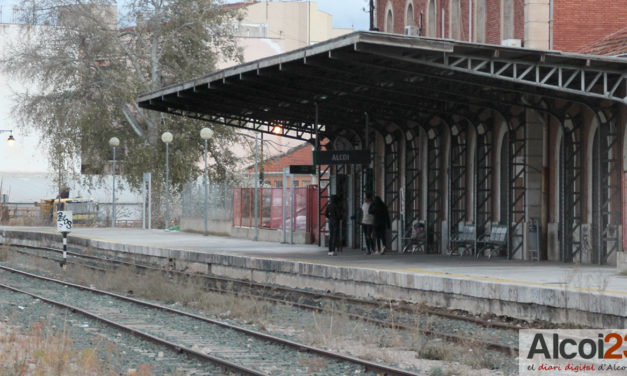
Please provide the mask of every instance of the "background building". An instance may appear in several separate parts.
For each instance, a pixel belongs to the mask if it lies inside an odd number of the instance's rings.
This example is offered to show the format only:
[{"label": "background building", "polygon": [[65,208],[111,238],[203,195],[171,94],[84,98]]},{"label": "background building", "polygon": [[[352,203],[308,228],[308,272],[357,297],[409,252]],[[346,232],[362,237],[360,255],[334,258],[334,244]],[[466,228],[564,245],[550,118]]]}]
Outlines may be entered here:
[{"label": "background building", "polygon": [[[260,171],[263,170],[263,178],[264,186],[269,187],[282,187],[283,183],[283,169],[288,168],[292,165],[313,165],[313,153],[311,143],[301,143],[284,153],[276,155],[264,161],[262,166],[259,166]],[[306,187],[307,185],[315,183],[315,175],[294,175],[294,187]],[[251,175],[255,175],[255,166],[249,166],[246,170],[247,174]],[[289,179],[288,184],[289,187]]]},{"label": "background building", "polygon": [[[242,8],[243,17],[235,27],[245,62],[293,50],[348,33],[351,29],[333,27],[332,15],[319,10],[316,2],[280,1],[260,2],[249,1],[225,5]],[[8,133],[0,134],[0,178],[2,193],[7,195],[10,202],[35,202],[42,198],[55,197],[58,190],[52,179],[48,174],[49,167],[47,145],[40,143],[40,134],[36,131],[27,131],[23,124],[17,124],[13,111],[13,96],[29,89],[19,81],[0,73],[0,129],[11,129],[17,141],[13,146],[9,147],[5,141]],[[10,42],[17,40],[24,34],[22,28],[27,27],[19,24],[16,16],[19,12],[19,7],[15,4],[0,1],[0,57]],[[268,135],[265,140],[265,153],[271,155],[284,153],[301,142],[276,136]],[[95,190],[84,186],[77,182],[69,182],[72,197],[79,194],[92,196],[101,201],[110,200],[110,189],[106,187]],[[121,196],[126,193],[118,192],[118,199],[136,202],[138,195]],[[243,157],[251,153],[250,149],[243,147],[236,152]],[[217,67],[222,69],[239,63],[233,61],[223,63]],[[45,26],[29,25],[28,27],[51,27]],[[115,10],[111,10],[111,14],[116,14]]]},{"label": "background building", "polygon": [[586,45],[615,32],[624,27],[627,16],[627,1],[623,0],[604,2],[592,0],[467,0],[376,0],[376,26],[380,31],[491,44],[500,44],[537,49],[549,49],[567,51],[578,51]]}]

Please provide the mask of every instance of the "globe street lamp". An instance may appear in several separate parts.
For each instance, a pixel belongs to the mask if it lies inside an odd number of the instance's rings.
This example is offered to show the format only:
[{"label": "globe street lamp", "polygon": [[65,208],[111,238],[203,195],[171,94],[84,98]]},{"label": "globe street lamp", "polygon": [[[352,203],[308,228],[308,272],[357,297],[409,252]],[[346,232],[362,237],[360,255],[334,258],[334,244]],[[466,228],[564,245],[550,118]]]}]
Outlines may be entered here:
[{"label": "globe street lamp", "polygon": [[16,141],[13,135],[11,134],[13,133],[12,130],[6,130],[0,129],[0,133],[8,133],[10,134],[7,140],[7,142],[9,146],[13,146],[14,145]]},{"label": "globe street lamp", "polygon": [[116,169],[116,147],[118,147],[120,142],[117,137],[111,137],[109,140],[109,144],[113,150],[112,173],[112,227],[115,228],[116,222],[116,216],[115,195],[116,187],[115,183]]},{"label": "globe street lamp", "polygon": [[169,227],[169,145],[173,140],[173,134],[167,131],[161,135],[161,140],[165,143],[166,147],[166,178],[165,185],[166,191],[165,214],[165,229],[167,230]]},{"label": "globe street lamp", "polygon": [[212,138],[214,133],[212,129],[205,127],[201,129],[200,134],[201,137],[204,141],[204,235],[207,236],[208,234],[208,176],[207,169],[208,167],[207,162],[208,144],[208,140]]}]

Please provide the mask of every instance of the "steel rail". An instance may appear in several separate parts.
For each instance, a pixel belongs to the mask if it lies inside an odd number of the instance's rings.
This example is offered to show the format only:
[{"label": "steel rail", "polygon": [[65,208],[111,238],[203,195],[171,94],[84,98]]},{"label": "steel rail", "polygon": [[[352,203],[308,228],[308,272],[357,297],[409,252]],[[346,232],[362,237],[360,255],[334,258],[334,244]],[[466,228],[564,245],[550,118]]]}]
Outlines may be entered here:
[{"label": "steel rail", "polygon": [[[0,265],[0,269],[2,270],[27,276],[37,279],[52,282],[103,295],[109,296],[140,305],[169,312],[196,319],[205,322],[252,336],[265,340],[269,342],[282,344],[294,348],[299,351],[305,351],[331,358],[349,362],[365,367],[368,370],[374,370],[383,372],[388,375],[409,376],[418,376],[418,374],[403,370],[395,367],[391,367],[322,349],[256,331],[206,317],[144,301],[137,299],[93,288],[39,275]],[[154,336],[138,331],[142,335],[150,339]],[[178,349],[192,350],[176,345]],[[122,325],[111,321],[112,325]],[[64,304],[53,301],[53,304]],[[94,315],[98,320],[102,319],[98,316]],[[0,287],[5,287],[1,283]]]},{"label": "steel rail", "polygon": [[[518,347],[503,345],[493,342],[479,340],[440,332],[426,329],[422,329],[396,322],[392,322],[369,317],[353,313],[344,313],[348,318],[373,324],[383,328],[398,329],[409,331],[415,331],[430,337],[441,338],[453,343],[470,344],[480,346],[487,349],[501,352],[507,354],[518,354]],[[320,307],[296,301],[298,300],[279,299],[261,295],[244,293],[235,291],[230,291],[214,287],[210,287],[204,286],[206,290],[212,292],[221,294],[232,293],[237,296],[257,300],[261,300],[277,304],[288,305],[302,309],[324,313],[331,313],[330,310]],[[103,272],[107,272],[109,270],[81,264],[86,267]],[[302,293],[300,290],[296,290],[288,289],[288,292]],[[317,296],[319,294],[308,293],[306,292],[302,295]],[[58,260],[42,256],[38,256],[57,262]],[[213,277],[205,276],[199,276],[205,279],[214,279]],[[258,284],[254,287],[269,287],[265,285]],[[163,271],[164,270],[147,267],[157,271]],[[245,284],[243,281],[236,280],[238,283]],[[223,281],[222,277],[215,279]],[[341,299],[341,297],[333,296],[337,299]],[[70,260],[69,264],[74,263]],[[456,316],[452,314],[448,316]],[[359,303],[364,303],[360,300]],[[376,306],[376,303],[371,304]],[[137,266],[135,264],[130,265]],[[93,258],[93,256],[88,257]]]},{"label": "steel rail", "polygon": [[178,353],[184,353],[193,357],[216,364],[230,371],[235,371],[246,375],[257,376],[266,376],[265,374],[236,364],[223,359],[211,356],[174,343],[147,333],[108,319],[96,314],[74,306],[51,299],[1,283],[0,287],[14,292],[27,295],[45,302],[71,311],[101,322],[134,335],[148,340],[154,343],[168,347]]},{"label": "steel rail", "polygon": [[[237,279],[226,277],[203,274],[197,274],[196,276],[211,280],[257,288],[270,288],[277,291],[282,291],[309,296],[313,298],[320,297],[331,300],[338,300],[375,307],[380,306],[380,302],[366,300],[347,296],[322,292],[315,292],[282,286],[271,286],[256,282]],[[409,313],[420,313],[444,317],[457,320],[470,322],[488,328],[495,328],[519,331],[522,327],[506,323],[488,321],[472,317],[431,309],[424,309],[416,310],[406,306],[398,305],[394,308]],[[129,262],[76,253],[68,251],[68,256],[72,256],[128,266],[163,272],[163,269],[148,265],[137,264]],[[11,246],[42,250],[47,250],[58,253],[63,251],[54,248],[46,247],[18,245]],[[178,275],[189,276],[192,274],[180,271],[167,271]],[[217,289],[215,291],[225,291]]]}]

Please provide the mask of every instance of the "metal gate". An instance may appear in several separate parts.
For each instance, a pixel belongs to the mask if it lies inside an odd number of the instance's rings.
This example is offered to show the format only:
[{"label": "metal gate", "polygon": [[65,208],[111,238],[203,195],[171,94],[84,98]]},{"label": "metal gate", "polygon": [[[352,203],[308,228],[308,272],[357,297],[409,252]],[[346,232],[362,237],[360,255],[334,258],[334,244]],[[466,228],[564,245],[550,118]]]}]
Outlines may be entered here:
[{"label": "metal gate", "polygon": [[493,192],[492,188],[493,174],[493,166],[491,160],[493,154],[494,144],[492,127],[489,127],[481,122],[477,127],[477,136],[476,159],[477,163],[476,170],[476,185],[475,192],[476,198],[475,219],[477,235],[479,237],[485,234],[488,230],[488,226],[492,220],[492,202]]},{"label": "metal gate", "polygon": [[410,236],[413,222],[421,217],[421,210],[421,165],[419,128],[406,131],[405,144],[405,216],[403,219],[403,231],[406,238]]},{"label": "metal gate", "polygon": [[508,173],[509,179],[508,200],[508,218],[509,230],[507,254],[508,259],[512,259],[517,253],[523,249],[524,229],[526,207],[526,191],[525,187],[526,183],[526,140],[527,136],[526,127],[525,110],[520,113],[510,118],[510,128],[506,136],[509,144]]},{"label": "metal gate", "polygon": [[[401,161],[400,140],[403,135],[398,132],[386,134],[385,139],[384,174],[385,181],[384,186],[385,201],[390,217],[391,224],[398,223],[400,219],[400,199],[401,177],[400,165]],[[398,226],[392,226],[392,236],[390,244],[394,244],[399,241]]]},{"label": "metal gate", "polygon": [[441,209],[442,201],[441,176],[442,178],[441,164],[442,148],[440,131],[437,127],[432,127],[427,130],[428,145],[427,158],[427,185],[427,214],[426,227],[427,245],[428,253],[439,253],[441,249]]},{"label": "metal gate", "polygon": [[563,139],[560,150],[560,236],[561,257],[563,262],[573,262],[578,255],[580,262],[582,257],[583,231],[582,233],[583,215],[584,153],[583,146],[583,120],[581,115],[574,118],[568,118],[564,121],[563,132]]},{"label": "metal gate", "polygon": [[467,179],[468,168],[467,163],[468,150],[467,145],[467,126],[459,124],[455,124],[450,128],[451,134],[451,147],[450,158],[449,181],[449,203],[450,207],[449,230],[449,237],[458,231],[460,224],[463,225],[467,220],[467,196],[468,192]]},{"label": "metal gate", "polygon": [[[616,123],[616,119],[606,117],[604,113],[600,111],[599,116],[601,121],[594,137],[594,145],[593,170],[597,175],[598,179],[593,179],[593,221],[592,225],[593,251],[596,250],[596,254],[592,254],[592,261],[601,264],[606,264],[609,258],[613,253],[618,251],[619,243],[619,235],[618,226],[621,216],[619,201],[620,195],[620,159],[619,130]],[[618,112],[613,110],[613,114]]]}]

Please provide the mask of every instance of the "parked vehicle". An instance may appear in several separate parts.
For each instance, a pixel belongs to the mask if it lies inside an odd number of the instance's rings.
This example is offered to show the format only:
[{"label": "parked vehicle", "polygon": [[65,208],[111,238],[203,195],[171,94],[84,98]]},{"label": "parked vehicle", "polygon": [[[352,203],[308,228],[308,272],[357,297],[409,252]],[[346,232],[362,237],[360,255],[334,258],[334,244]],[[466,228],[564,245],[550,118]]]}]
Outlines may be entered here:
[{"label": "parked vehicle", "polygon": [[95,225],[97,217],[97,206],[93,198],[65,198],[63,199],[57,199],[41,200],[40,204],[41,210],[41,218],[46,222],[52,224],[56,222],[57,218],[57,211],[72,211],[72,216],[73,224]]}]

